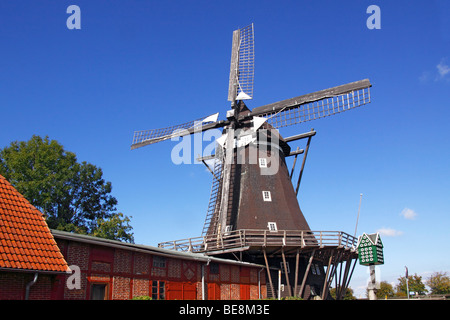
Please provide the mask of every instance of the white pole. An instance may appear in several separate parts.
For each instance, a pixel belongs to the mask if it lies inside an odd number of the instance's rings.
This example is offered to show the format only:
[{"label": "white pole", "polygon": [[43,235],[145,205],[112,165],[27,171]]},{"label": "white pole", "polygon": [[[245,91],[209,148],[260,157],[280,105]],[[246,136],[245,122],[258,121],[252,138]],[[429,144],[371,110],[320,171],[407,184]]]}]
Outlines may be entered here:
[{"label": "white pole", "polygon": [[360,213],[362,198],[363,194],[361,192],[360,197],[360,199],[358,211],[356,223],[354,237],[356,237],[358,224],[359,217]]},{"label": "white pole", "polygon": [[368,288],[369,300],[377,300],[376,293],[376,280],[375,269],[375,265],[371,264],[369,269],[370,271],[370,283]]},{"label": "white pole", "polygon": [[278,300],[281,300],[281,268],[278,273],[278,277],[279,275],[278,280]]},{"label": "white pole", "polygon": [[407,292],[407,298],[409,301],[410,297],[409,290],[409,286],[408,282],[409,282],[408,278],[406,278],[406,282]]},{"label": "white pole", "polygon": [[206,292],[205,287],[205,265],[202,265],[201,268],[201,275],[202,279],[201,277],[202,294],[202,300],[205,300],[206,296],[205,298],[205,290]]},{"label": "white pole", "polygon": [[405,271],[406,285],[407,297],[408,301],[410,299],[409,290],[409,284],[408,273],[408,269],[405,265],[405,267],[406,273]]}]

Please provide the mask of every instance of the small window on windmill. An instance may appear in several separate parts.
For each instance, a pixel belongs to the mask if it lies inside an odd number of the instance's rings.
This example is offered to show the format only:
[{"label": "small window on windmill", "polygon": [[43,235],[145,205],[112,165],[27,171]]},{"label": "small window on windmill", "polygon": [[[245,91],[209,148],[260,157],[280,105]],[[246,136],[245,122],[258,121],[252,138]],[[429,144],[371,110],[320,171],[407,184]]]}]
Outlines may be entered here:
[{"label": "small window on windmill", "polygon": [[277,226],[276,222],[268,222],[268,229],[271,231],[277,231]]},{"label": "small window on windmill", "polygon": [[259,167],[262,168],[267,168],[267,159],[265,158],[259,158]]},{"label": "small window on windmill", "polygon": [[271,196],[271,195],[270,191],[262,191],[263,196],[263,200],[266,201],[272,201]]},{"label": "small window on windmill", "polygon": [[227,225],[225,228],[225,234],[229,234],[232,230],[232,225]]}]

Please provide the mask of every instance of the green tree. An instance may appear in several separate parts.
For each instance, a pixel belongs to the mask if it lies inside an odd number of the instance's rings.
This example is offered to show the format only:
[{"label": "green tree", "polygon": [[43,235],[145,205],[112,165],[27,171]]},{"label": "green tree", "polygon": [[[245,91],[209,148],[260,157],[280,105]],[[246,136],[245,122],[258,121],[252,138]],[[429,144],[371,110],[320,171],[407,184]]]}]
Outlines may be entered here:
[{"label": "green tree", "polygon": [[[395,294],[393,287],[391,284],[385,281],[382,281],[381,280],[379,289],[377,289],[376,294],[377,299],[384,299],[387,297],[393,297]],[[367,297],[369,296],[368,293],[368,289],[367,287],[366,292]]]},{"label": "green tree", "polygon": [[[422,281],[422,277],[416,274],[412,275],[414,276],[408,276],[408,284],[409,290],[410,292],[414,292],[420,295],[424,294],[428,291],[425,287],[424,283]],[[399,296],[406,296],[407,294],[406,277],[402,277],[398,278],[398,282],[399,281],[396,288],[396,295]]]},{"label": "green tree", "polygon": [[[343,297],[343,300],[356,300],[356,297],[354,295],[353,289],[352,289],[349,287],[348,287]],[[336,288],[330,288],[330,294],[333,299],[336,299]]]},{"label": "green tree", "polygon": [[447,274],[446,272],[434,272],[426,281],[427,286],[430,287],[432,295],[433,294],[449,294],[450,292],[450,278]]},{"label": "green tree", "polygon": [[[109,238],[115,234],[118,238],[114,239],[134,242],[128,218],[116,212],[117,199],[111,195],[112,185],[103,179],[102,169],[86,162],[79,163],[74,153],[64,150],[64,147],[55,140],[34,135],[29,141],[13,142],[7,147],[0,150],[0,173],[29,201],[45,215],[49,227],[55,229],[99,236],[107,234]],[[117,231],[105,231],[109,228]],[[124,228],[119,232],[120,227]]]},{"label": "green tree", "polygon": [[93,231],[92,235],[103,238],[114,240],[120,240],[128,242],[133,242],[133,237],[131,232],[132,228],[129,224],[130,219],[121,213],[115,213],[107,220],[101,219],[97,219],[97,228]]}]

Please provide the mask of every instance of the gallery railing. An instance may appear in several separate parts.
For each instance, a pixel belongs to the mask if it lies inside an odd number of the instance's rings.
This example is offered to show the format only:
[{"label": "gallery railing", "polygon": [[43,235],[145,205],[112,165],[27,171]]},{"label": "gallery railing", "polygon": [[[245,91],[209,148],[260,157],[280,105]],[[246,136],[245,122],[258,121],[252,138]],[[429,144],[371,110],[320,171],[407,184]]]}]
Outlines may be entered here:
[{"label": "gallery railing", "polygon": [[335,247],[354,250],[358,239],[344,232],[338,231],[312,231],[284,230],[278,231],[245,229],[241,229],[221,234],[208,235],[201,237],[192,238],[163,242],[158,244],[158,247],[174,250],[188,252],[201,252],[227,250],[250,247],[271,247],[275,246],[286,247],[314,248]]}]

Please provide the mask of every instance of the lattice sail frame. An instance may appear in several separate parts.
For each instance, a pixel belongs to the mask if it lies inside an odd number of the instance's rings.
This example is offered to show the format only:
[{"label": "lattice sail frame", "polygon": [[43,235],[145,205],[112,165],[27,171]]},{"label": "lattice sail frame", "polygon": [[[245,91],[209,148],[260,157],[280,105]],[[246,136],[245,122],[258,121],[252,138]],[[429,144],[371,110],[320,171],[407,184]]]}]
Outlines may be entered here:
[{"label": "lattice sail frame", "polygon": [[248,26],[234,31],[233,35],[232,54],[230,68],[230,73],[228,99],[229,101],[253,99],[254,69],[254,26],[252,24]]},{"label": "lattice sail frame", "polygon": [[371,102],[370,91],[370,87],[368,87],[332,97],[325,98],[315,101],[304,103],[294,107],[287,106],[276,113],[270,112],[264,113],[258,116],[268,118],[267,122],[276,128],[280,128],[326,117],[365,105]]},{"label": "lattice sail frame", "polygon": [[186,131],[190,129],[200,132],[205,128],[205,125],[217,123],[218,113],[216,114],[206,117],[194,120],[181,124],[169,127],[164,128],[147,130],[135,131],[133,136],[132,149],[138,148],[142,146],[152,144],[161,141],[184,135],[187,133],[191,133]]}]

